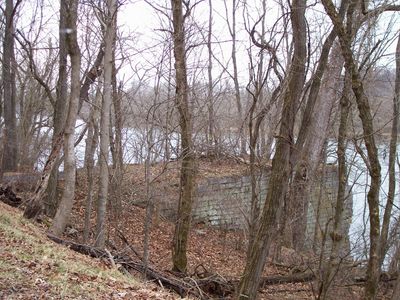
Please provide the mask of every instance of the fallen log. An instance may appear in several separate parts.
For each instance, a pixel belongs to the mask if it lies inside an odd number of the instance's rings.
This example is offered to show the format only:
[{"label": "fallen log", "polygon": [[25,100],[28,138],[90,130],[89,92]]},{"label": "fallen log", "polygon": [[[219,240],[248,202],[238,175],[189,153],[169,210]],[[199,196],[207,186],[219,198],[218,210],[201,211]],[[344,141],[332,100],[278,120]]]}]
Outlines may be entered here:
[{"label": "fallen log", "polygon": [[15,194],[10,186],[6,186],[5,188],[1,187],[0,188],[0,201],[4,202],[4,203],[13,207],[17,207],[22,203],[22,199]]},{"label": "fallen log", "polygon": [[[162,273],[151,266],[147,266],[146,270],[142,262],[138,260],[135,260],[126,255],[118,255],[112,254],[113,262],[120,265],[127,270],[134,270],[144,274],[145,270],[147,278],[154,281],[155,283],[160,285],[177,293],[182,297],[190,295],[198,297],[200,299],[209,299],[210,297],[204,293],[200,293],[195,285],[190,284],[185,281],[179,279]],[[107,251],[91,246],[64,240],[49,233],[46,235],[56,243],[64,245],[77,252],[96,258],[103,258],[107,259],[109,255]]]},{"label": "fallen log", "polygon": [[87,245],[77,243],[70,241],[64,240],[50,233],[47,233],[48,238],[59,244],[61,244],[70,248],[70,249],[80,253],[86,255],[96,258],[100,258],[107,257],[107,252],[98,248],[89,246]]},{"label": "fallen log", "polygon": [[[382,272],[380,275],[379,281],[382,282],[389,282],[394,281],[398,278],[398,274],[397,273],[391,274],[386,272]],[[355,283],[364,283],[367,281],[367,277],[355,277],[354,280]]]},{"label": "fallen log", "polygon": [[[204,269],[202,273],[194,274],[194,277],[187,277],[181,278],[169,272],[168,273],[162,272],[150,265],[145,267],[142,261],[138,258],[134,259],[130,256],[117,254],[94,247],[65,240],[48,233],[48,237],[55,242],[66,246],[75,251],[92,257],[110,260],[110,255],[114,264],[120,265],[126,270],[133,270],[145,274],[148,279],[153,281],[159,285],[177,293],[183,298],[189,295],[194,296],[199,299],[211,299],[216,297],[221,298],[225,298],[233,294],[239,281],[236,279],[226,279],[219,275],[208,272]],[[268,285],[273,285],[289,283],[295,283],[308,282],[316,279],[315,274],[311,271],[286,275],[279,275],[264,277],[261,279],[260,290]],[[135,255],[139,255],[135,249]]]},{"label": "fallen log", "polygon": [[299,283],[308,282],[312,281],[316,279],[314,272],[310,271],[306,271],[306,272],[290,274],[288,275],[280,275],[264,277],[262,278],[260,286],[263,287],[267,285],[273,285],[289,283]]}]

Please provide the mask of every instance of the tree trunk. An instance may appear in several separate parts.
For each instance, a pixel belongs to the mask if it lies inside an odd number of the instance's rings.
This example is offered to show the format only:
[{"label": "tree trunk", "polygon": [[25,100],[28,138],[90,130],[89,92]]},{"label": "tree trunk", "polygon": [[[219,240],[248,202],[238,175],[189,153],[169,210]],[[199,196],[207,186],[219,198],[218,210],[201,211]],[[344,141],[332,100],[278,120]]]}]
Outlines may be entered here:
[{"label": "tree trunk", "polygon": [[[328,135],[331,112],[337,98],[338,83],[343,66],[343,58],[339,45],[335,44],[330,54],[329,65],[327,57],[329,53],[328,48],[326,53],[320,57],[320,63],[325,60],[325,68],[315,74],[316,83],[312,83],[310,92],[309,101],[314,102],[311,108],[308,104],[306,110],[311,109],[314,113],[308,117],[304,116],[301,129],[299,134],[299,138],[296,142],[294,158],[291,159],[296,166],[292,187],[295,190],[293,202],[289,205],[292,212],[291,217],[292,227],[292,239],[293,245],[296,250],[303,250],[306,248],[305,241],[306,226],[307,221],[308,201],[307,193],[314,178],[321,160],[321,155]],[[330,45],[329,37],[324,46],[329,42]],[[308,123],[305,126],[304,122]],[[304,141],[299,140],[304,138]],[[316,99],[311,98],[316,97]]]},{"label": "tree trunk", "polygon": [[232,49],[231,53],[233,69],[233,76],[235,95],[235,101],[238,114],[238,124],[239,128],[238,129],[240,153],[242,155],[246,154],[246,141],[244,133],[244,125],[242,103],[238,76],[238,72],[236,52],[236,16],[237,4],[236,0],[232,0],[232,26],[230,29],[230,33],[232,40]]},{"label": "tree trunk", "polygon": [[[276,99],[280,90],[280,86],[274,91],[272,96],[268,105],[263,103],[265,78],[264,77],[264,54],[261,50],[259,57],[257,74],[249,77],[253,78],[254,91],[248,93],[252,95],[252,105],[250,106],[248,122],[249,144],[250,155],[249,159],[250,165],[251,191],[251,196],[249,222],[249,239],[247,253],[247,258],[249,258],[259,222],[260,208],[260,199],[257,187],[258,187],[257,180],[261,175],[256,168],[257,150],[257,145],[259,144],[260,128],[262,125],[265,117],[269,110],[271,105]],[[263,15],[261,19],[262,30],[261,31],[261,36],[265,36],[265,15]],[[262,1],[263,11],[267,10],[265,0]],[[261,106],[261,110],[256,114],[257,108]],[[250,79],[248,86],[249,89],[252,80]]]},{"label": "tree trunk", "polygon": [[[114,138],[111,147],[112,156],[113,162],[111,178],[111,205],[112,217],[114,225],[118,228],[119,221],[122,210],[122,202],[121,186],[123,171],[123,155],[122,138],[123,118],[122,105],[121,107],[122,97],[122,86],[117,86],[115,59],[115,46],[113,50],[112,83],[112,101],[114,109],[114,117],[115,121],[114,130]],[[112,128],[109,129],[112,131]]]},{"label": "tree trunk", "polygon": [[[277,100],[280,94],[281,88],[280,84],[273,92],[269,104],[264,106],[255,118],[253,116],[256,103],[261,101],[263,85],[259,77],[259,90],[254,93],[254,101],[249,114],[249,128],[250,142],[249,146],[250,150],[250,166],[251,188],[251,203],[249,219],[249,239],[247,253],[247,258],[249,259],[251,254],[254,240],[256,238],[257,228],[259,224],[260,206],[260,200],[257,188],[257,183],[258,179],[261,174],[257,174],[256,161],[256,147],[259,139],[260,131],[260,127],[261,127],[265,117],[270,110],[270,108]],[[255,120],[254,124],[253,123],[253,117]]]},{"label": "tree trunk", "polygon": [[[60,10],[59,33],[59,62],[58,79],[56,89],[56,93],[57,97],[54,105],[53,126],[53,130],[52,147],[54,147],[56,140],[56,138],[64,129],[68,106],[67,96],[68,92],[67,77],[67,47],[66,43],[67,35],[67,19],[68,1],[60,1]],[[45,208],[46,214],[52,217],[55,215],[58,204],[57,188],[59,168],[59,159],[57,159],[50,175],[45,198]]]},{"label": "tree trunk", "polygon": [[[292,224],[285,224],[285,228],[289,229],[292,237],[291,244],[297,251],[301,251],[305,249],[305,244],[307,220],[308,200],[307,194],[310,181],[314,173],[310,170],[309,165],[314,162],[319,163],[319,158],[322,148],[317,147],[320,151],[316,153],[317,157],[310,157],[305,148],[305,143],[307,139],[311,139],[319,145],[323,146],[325,137],[326,126],[321,126],[323,130],[319,131],[315,130],[318,135],[310,134],[310,131],[317,126],[315,115],[320,115],[321,111],[314,109],[318,101],[321,97],[317,97],[321,87],[322,79],[328,64],[329,54],[336,36],[336,32],[332,30],[325,41],[323,45],[317,68],[312,81],[298,136],[295,146],[296,150],[291,157],[292,163],[296,166],[291,187],[297,191],[289,197],[287,206],[290,217],[285,219]],[[329,115],[325,113],[322,119],[324,123],[329,121]],[[334,97],[326,99],[333,104]],[[331,64],[331,68],[335,68],[336,64]],[[312,143],[315,148],[316,144]],[[330,108],[326,106],[329,110],[330,114]]]},{"label": "tree trunk", "polygon": [[85,205],[85,214],[84,229],[83,240],[85,244],[89,241],[90,229],[90,220],[92,208],[93,192],[93,174],[95,164],[94,161],[94,155],[98,144],[98,140],[99,132],[98,123],[100,118],[99,114],[100,114],[99,108],[101,104],[101,97],[102,97],[99,87],[96,92],[95,100],[93,105],[91,114],[89,118],[88,131],[87,140],[86,138],[85,158],[84,165],[86,169],[87,178],[88,182],[88,190]]},{"label": "tree trunk", "polygon": [[210,149],[211,154],[217,154],[217,144],[218,142],[216,137],[215,122],[214,102],[213,91],[213,87],[212,66],[213,68],[212,59],[212,45],[211,41],[212,35],[212,21],[213,23],[212,13],[213,9],[212,4],[212,0],[209,0],[208,3],[209,8],[208,31],[207,39],[208,59],[208,65],[207,69],[208,81],[207,102],[208,112],[208,145]]},{"label": "tree trunk", "polygon": [[[340,121],[338,137],[337,155],[338,159],[338,180],[339,184],[338,188],[333,227],[330,236],[332,243],[330,257],[325,270],[324,269],[322,280],[320,286],[320,292],[317,299],[327,299],[327,295],[328,289],[332,282],[340,262],[339,251],[343,241],[342,223],[343,221],[343,213],[345,205],[347,184],[346,150],[347,140],[347,124],[350,107],[350,102],[348,98],[350,90],[349,76],[345,76],[345,84],[340,102]],[[325,263],[321,262],[319,263],[323,264]]]},{"label": "tree trunk", "polygon": [[187,269],[187,257],[186,253],[191,219],[195,171],[195,155],[193,149],[191,115],[189,106],[185,46],[185,31],[182,4],[182,0],[171,0],[174,32],[173,31],[174,50],[175,64],[176,104],[179,114],[179,119],[181,132],[181,155],[182,161],[180,179],[180,186],[178,210],[173,241],[172,257],[173,263],[173,270],[178,272],[185,273]]},{"label": "tree trunk", "polygon": [[305,0],[295,0],[292,2],[291,15],[293,34],[294,51],[291,66],[289,72],[288,84],[284,91],[284,101],[279,136],[277,141],[276,152],[272,162],[272,168],[267,191],[267,196],[261,218],[260,224],[250,256],[246,263],[246,266],[239,284],[236,299],[255,299],[271,242],[271,238],[276,227],[278,214],[288,186],[288,179],[290,176],[290,156],[293,145],[293,130],[296,112],[300,95],[304,84],[305,76],[305,67],[307,51],[306,46]]},{"label": "tree trunk", "polygon": [[149,120],[146,120],[146,128],[147,136],[146,141],[146,149],[145,172],[146,199],[146,210],[144,227],[143,248],[143,262],[145,271],[145,275],[146,275],[149,262],[149,248],[150,238],[154,208],[151,183],[151,156],[152,146],[154,142],[153,139],[153,125],[149,124]]},{"label": "tree trunk", "polygon": [[[315,73],[313,77],[308,98],[297,139],[294,152],[292,158],[292,164],[296,166],[292,186],[296,191],[292,204],[288,206],[291,213],[290,219],[293,220],[292,229],[292,239],[293,247],[297,250],[304,250],[305,246],[306,220],[307,216],[308,204],[307,192],[309,188],[309,185],[314,176],[320,161],[323,146],[327,137],[327,133],[330,119],[330,114],[336,98],[337,83],[336,79],[340,77],[341,71],[343,67],[343,58],[340,52],[340,47],[337,43],[331,52],[331,50],[337,35],[336,31],[332,30],[323,44],[321,53]],[[345,0],[340,5],[339,15],[343,17],[347,7]]]},{"label": "tree trunk", "polygon": [[74,136],[76,119],[78,111],[80,87],[80,66],[81,60],[80,55],[80,51],[77,39],[77,22],[78,0],[71,0],[66,1],[68,9],[66,15],[66,28],[71,29],[71,32],[66,32],[66,43],[68,54],[71,60],[71,86],[68,112],[64,134],[64,169],[65,183],[62,197],[51,227],[50,230],[54,235],[61,235],[65,229],[72,210],[75,192],[75,182],[76,172],[74,146],[75,141]]},{"label": "tree trunk", "polygon": [[352,89],[355,96],[360,117],[362,124],[364,137],[363,137],[367,151],[370,175],[371,179],[370,186],[367,197],[369,211],[370,229],[370,242],[369,257],[367,269],[367,279],[365,287],[365,299],[372,300],[376,298],[380,272],[379,259],[380,224],[379,215],[379,192],[381,181],[381,170],[375,138],[375,132],[373,126],[373,119],[368,97],[366,96],[363,83],[351,49],[352,38],[354,35],[353,31],[352,18],[356,4],[356,1],[351,0],[347,14],[347,23],[345,27],[340,17],[337,13],[334,5],[331,0],[322,0],[325,10],[331,19],[338,36],[345,62],[345,68],[351,75]]},{"label": "tree trunk", "polygon": [[17,156],[18,152],[17,141],[16,107],[16,86],[15,69],[14,38],[14,22],[15,10],[17,6],[21,1],[18,1],[14,8],[13,0],[6,0],[5,15],[5,29],[3,44],[3,59],[2,63],[3,71],[2,79],[3,83],[4,111],[4,121],[3,154],[1,172],[16,171],[17,169]]},{"label": "tree trunk", "polygon": [[108,195],[109,175],[108,164],[110,141],[109,131],[110,129],[110,112],[112,100],[112,72],[113,48],[115,44],[116,28],[116,24],[115,20],[117,12],[117,5],[116,0],[107,0],[106,3],[107,8],[105,24],[106,23],[104,42],[105,46],[104,57],[104,78],[103,95],[101,116],[100,129],[100,146],[99,169],[99,189],[97,207],[96,232],[95,247],[103,248],[105,244],[105,221]]},{"label": "tree trunk", "polygon": [[35,189],[35,193],[27,205],[24,212],[24,217],[28,219],[34,219],[38,217],[42,213],[44,209],[44,200],[43,202],[45,192],[47,188],[50,175],[53,169],[56,165],[59,154],[62,147],[63,135],[61,132],[55,140],[55,143],[52,148],[51,152],[46,162],[40,181]]},{"label": "tree trunk", "polygon": [[388,248],[388,239],[390,224],[392,213],[393,204],[395,196],[396,182],[395,165],[397,154],[398,121],[399,115],[400,87],[400,36],[399,34],[396,50],[395,61],[396,59],[395,94],[393,98],[393,119],[392,124],[391,137],[389,149],[389,187],[382,225],[381,235],[380,254],[380,267],[382,267]]}]

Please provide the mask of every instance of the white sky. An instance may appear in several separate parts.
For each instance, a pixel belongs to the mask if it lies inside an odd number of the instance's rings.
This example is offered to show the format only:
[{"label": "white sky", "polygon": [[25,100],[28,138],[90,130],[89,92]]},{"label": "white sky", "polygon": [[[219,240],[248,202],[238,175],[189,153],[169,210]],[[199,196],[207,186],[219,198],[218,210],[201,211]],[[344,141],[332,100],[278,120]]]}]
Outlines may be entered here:
[{"label": "white sky", "polygon": [[[162,47],[160,34],[161,22],[168,26],[167,18],[158,13],[143,0],[127,0],[120,10],[118,15],[119,29],[122,35],[128,39],[124,49],[131,58],[130,63],[120,70],[119,77],[126,81],[131,81],[145,73],[150,77],[154,74],[155,66],[160,61]],[[22,15],[19,19],[17,27],[22,29],[29,39],[34,39],[39,31],[39,42],[46,45],[51,37],[54,46],[56,46],[58,35],[58,12],[59,8],[58,1],[43,0],[44,27],[38,20],[41,12],[35,5],[36,1],[24,1],[21,7]],[[226,18],[224,0],[213,0],[213,50],[216,57],[221,63],[228,66],[228,70],[232,73],[232,67],[230,61],[231,45]],[[240,75],[240,81],[244,86],[248,80],[248,55],[246,49],[250,46],[248,34],[244,29],[243,12],[240,8],[236,15],[237,27],[237,53]],[[319,4],[308,7],[307,13],[308,23],[310,27],[312,48],[323,40],[319,36],[325,34],[330,25],[324,16],[323,8]],[[198,65],[205,70],[207,63],[207,50],[205,46],[199,46],[189,52],[188,66]],[[196,8],[193,14],[199,27],[208,28],[208,13],[209,9],[208,0],[203,0]],[[276,1],[267,1],[266,30],[270,29],[281,14],[277,9]],[[251,26],[256,21],[261,13],[261,0],[247,0]],[[393,61],[395,48],[395,42],[387,51],[382,64]],[[216,79],[222,70],[218,62],[213,61],[213,75]],[[385,19],[378,32],[383,31],[392,13],[387,13],[381,19]],[[200,29],[196,29],[196,42],[205,37],[206,29],[202,34]],[[154,5],[164,3],[169,6],[170,0],[153,0]],[[229,17],[231,17],[232,0],[227,0]],[[399,26],[394,24],[392,36],[396,34]],[[194,70],[204,78],[206,74],[198,69]],[[258,49],[254,49],[253,58],[257,59]],[[223,78],[230,80],[227,73]],[[85,47],[81,47],[82,52],[86,51]],[[311,58],[311,62],[315,62],[315,58]],[[135,71],[143,74],[136,75]],[[92,43],[91,48],[97,45]],[[30,20],[36,20],[33,24]],[[38,53],[38,59],[42,56]],[[97,28],[88,28],[92,30]],[[281,55],[285,54],[281,51]]]}]

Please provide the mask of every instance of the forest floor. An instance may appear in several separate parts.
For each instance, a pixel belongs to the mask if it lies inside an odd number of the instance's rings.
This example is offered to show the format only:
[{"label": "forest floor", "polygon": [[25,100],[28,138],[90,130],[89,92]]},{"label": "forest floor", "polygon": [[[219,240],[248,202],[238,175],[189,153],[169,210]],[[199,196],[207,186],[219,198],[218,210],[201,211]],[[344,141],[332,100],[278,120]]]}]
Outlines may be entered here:
[{"label": "forest floor", "polygon": [[[0,299],[176,299],[180,297],[150,282],[141,280],[142,274],[123,275],[115,268],[110,267],[109,262],[91,258],[74,252],[63,246],[55,244],[46,237],[47,222],[35,224],[24,219],[18,209],[12,208],[0,202]],[[241,230],[224,230],[207,226],[203,224],[193,224],[191,229],[188,250],[188,276],[217,274],[228,280],[238,280],[243,270],[246,256],[246,233]],[[115,218],[109,213],[108,237],[112,247],[116,247],[121,253],[127,253],[140,259],[143,252],[143,238],[145,218],[145,209],[132,204],[132,198],[143,197],[144,168],[140,165],[128,166],[122,185],[121,198],[121,213],[115,223]],[[155,214],[152,221],[149,249],[150,266],[167,274],[171,268],[171,248],[174,224],[166,219]],[[279,262],[268,260],[263,276],[287,276],[295,273],[318,270],[318,257],[305,253],[300,254],[291,249],[283,247]],[[266,285],[259,293],[260,299],[276,300],[281,299],[315,299],[317,292],[317,283],[313,282]],[[76,197],[73,214],[65,234],[64,238],[82,243],[84,212],[87,186],[84,173],[81,169],[78,173]],[[241,175],[246,172],[245,164],[202,161],[199,166],[201,170],[200,180],[208,176]],[[154,178],[160,182],[157,188],[168,187],[162,189],[164,193],[173,193],[179,179],[176,162],[169,165],[170,172],[162,171],[163,167],[153,166]],[[362,299],[363,285],[347,285],[345,279],[334,284],[332,299]],[[379,299],[387,299],[390,294],[390,287],[381,286]],[[118,236],[116,228],[121,232],[128,242],[129,246]],[[93,212],[91,236],[93,240],[95,217]],[[163,173],[164,177],[156,175]]]},{"label": "forest floor", "polygon": [[[187,254],[188,258],[188,274],[194,276],[199,272],[204,272],[208,274],[217,274],[227,279],[239,279],[244,267],[246,256],[246,232],[242,230],[229,230],[207,226],[203,224],[193,224],[191,229]],[[113,216],[109,214],[109,239],[125,252],[127,247],[114,231],[116,226],[123,234],[137,253],[143,253],[143,243],[145,216],[145,209],[131,204],[133,198],[144,198],[145,191],[144,186],[144,165],[131,165],[126,168],[121,193],[121,214],[118,218],[118,223],[113,222]],[[174,227],[173,223],[155,213],[152,220],[151,234],[149,246],[150,264],[160,270],[167,271],[172,269],[171,254],[171,249]],[[264,276],[286,276],[298,272],[304,272],[317,269],[319,257],[306,253],[300,254],[291,249],[282,247],[279,262],[268,260],[267,265],[264,271]],[[307,282],[305,283],[291,283],[268,285],[262,289],[260,295],[260,299],[315,299],[317,292],[316,282]],[[198,165],[198,182],[210,177],[233,176],[248,174],[248,165],[231,159],[224,160],[199,160]],[[166,197],[177,196],[176,192],[179,181],[178,164],[174,162],[167,165],[153,165],[151,171],[154,189]],[[73,221],[71,222],[78,233],[76,237],[78,241],[82,235],[83,229],[84,204],[86,197],[84,174],[80,182],[80,190],[77,194]],[[334,289],[334,299],[362,299],[363,286],[346,286],[343,282]],[[95,224],[95,215],[92,214],[92,224]],[[381,291],[382,296],[386,291]],[[385,299],[384,295],[379,299]]]},{"label": "forest floor", "polygon": [[0,202],[0,299],[5,300],[21,299],[25,300],[36,299],[91,299],[95,300],[110,299],[178,299],[176,295],[151,283],[147,283],[128,275],[124,275],[115,268],[111,268],[105,261],[91,258],[73,251],[64,246],[56,244],[48,239],[45,232],[48,227],[23,219],[21,211]]}]

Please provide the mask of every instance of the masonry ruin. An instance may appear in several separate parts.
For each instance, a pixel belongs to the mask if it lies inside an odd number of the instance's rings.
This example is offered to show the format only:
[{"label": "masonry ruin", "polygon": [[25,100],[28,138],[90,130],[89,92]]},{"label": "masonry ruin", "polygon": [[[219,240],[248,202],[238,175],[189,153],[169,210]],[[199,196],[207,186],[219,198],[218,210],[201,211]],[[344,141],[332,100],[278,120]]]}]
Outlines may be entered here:
[{"label": "masonry ruin", "polygon": [[[245,229],[247,225],[246,219],[249,217],[251,198],[251,179],[250,175],[237,175],[233,176],[220,176],[203,178],[197,185],[192,214],[193,222],[198,223],[204,223],[210,226],[216,226],[225,229]],[[317,177],[319,181],[312,184],[310,191],[310,197],[307,211],[306,242],[306,246],[320,252],[321,248],[330,249],[331,240],[329,237],[333,223],[336,201],[338,185],[338,180],[337,167],[334,165],[327,165],[320,173]],[[349,232],[352,216],[352,196],[348,191],[345,205],[341,233],[344,238],[344,242],[341,248],[343,255],[347,255],[350,251]],[[158,203],[161,214],[170,219],[176,218],[177,204],[177,195],[171,199],[162,195],[158,195],[155,200]],[[257,192],[260,203],[261,208],[265,201],[268,182],[268,171],[264,171],[257,178]]]}]

